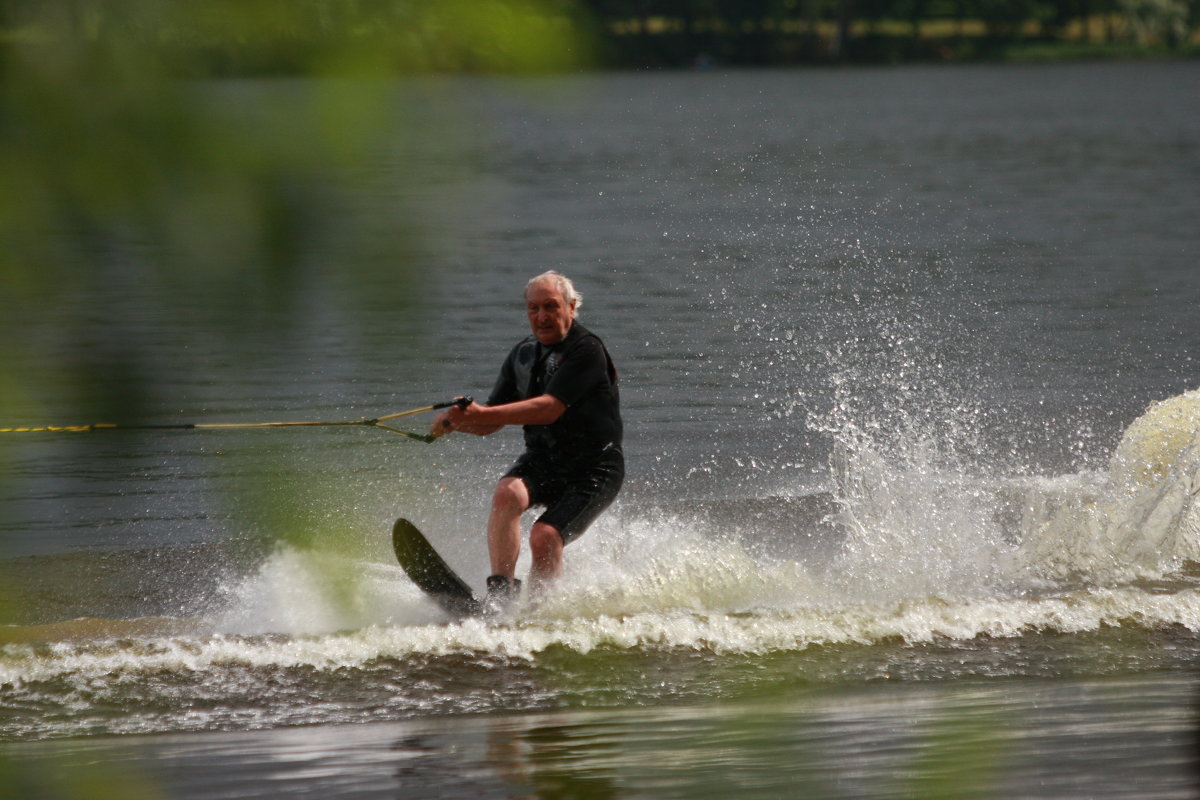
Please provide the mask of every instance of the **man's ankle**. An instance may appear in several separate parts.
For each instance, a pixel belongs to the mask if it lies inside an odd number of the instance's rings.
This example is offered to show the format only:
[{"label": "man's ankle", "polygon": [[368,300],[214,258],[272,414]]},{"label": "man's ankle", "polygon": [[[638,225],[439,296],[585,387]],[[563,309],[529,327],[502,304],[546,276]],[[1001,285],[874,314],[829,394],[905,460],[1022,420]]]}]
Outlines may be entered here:
[{"label": "man's ankle", "polygon": [[519,597],[522,585],[520,580],[502,575],[492,575],[487,578],[487,601],[507,604],[515,600]]}]

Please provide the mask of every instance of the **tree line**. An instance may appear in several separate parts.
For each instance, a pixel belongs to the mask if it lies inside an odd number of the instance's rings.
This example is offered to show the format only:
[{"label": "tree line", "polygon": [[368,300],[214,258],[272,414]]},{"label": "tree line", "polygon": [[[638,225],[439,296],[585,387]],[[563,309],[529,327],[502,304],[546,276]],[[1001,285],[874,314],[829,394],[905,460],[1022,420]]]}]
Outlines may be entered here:
[{"label": "tree line", "polygon": [[1050,57],[1148,52],[1199,55],[1200,0],[435,0],[32,0],[0,0],[0,72],[6,45],[43,41],[52,50],[60,37],[110,43],[120,41],[157,48],[172,70],[200,74],[303,73],[316,64],[336,63],[398,72],[551,71],[595,67],[670,67],[1005,58],[1020,50],[1041,47]]},{"label": "tree line", "polygon": [[1063,45],[1076,53],[1135,48],[1194,52],[1196,31],[1200,22],[1200,0],[584,0],[599,25],[606,56],[616,63],[667,66],[714,63],[765,64],[834,61],[884,61],[1002,57],[1018,47],[1033,45]]}]

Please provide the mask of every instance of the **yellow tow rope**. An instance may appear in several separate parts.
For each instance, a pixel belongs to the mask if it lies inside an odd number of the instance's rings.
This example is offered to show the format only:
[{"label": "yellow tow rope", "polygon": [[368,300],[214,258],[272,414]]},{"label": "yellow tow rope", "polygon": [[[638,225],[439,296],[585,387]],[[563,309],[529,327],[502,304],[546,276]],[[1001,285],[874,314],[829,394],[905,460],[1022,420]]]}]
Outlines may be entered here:
[{"label": "yellow tow rope", "polygon": [[76,432],[88,432],[102,430],[202,430],[334,426],[365,426],[378,428],[427,443],[434,441],[436,437],[418,434],[382,424],[383,422],[458,405],[464,408],[471,403],[471,398],[464,397],[449,401],[386,415],[377,418],[339,421],[292,421],[233,423],[189,423],[130,425],[107,423],[98,423],[75,425],[0,428],[0,433]]}]

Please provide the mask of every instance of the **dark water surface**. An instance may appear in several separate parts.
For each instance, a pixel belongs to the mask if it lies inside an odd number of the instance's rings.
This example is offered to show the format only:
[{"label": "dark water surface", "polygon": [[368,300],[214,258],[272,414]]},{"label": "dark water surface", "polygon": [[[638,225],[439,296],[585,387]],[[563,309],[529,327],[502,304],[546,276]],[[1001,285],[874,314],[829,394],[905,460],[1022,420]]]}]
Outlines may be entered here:
[{"label": "dark water surface", "polygon": [[[152,285],[113,282],[108,297],[71,296],[29,332],[40,361],[68,363],[134,339],[138,367],[158,377],[133,422],[359,419],[469,393],[485,397],[504,353],[524,331],[520,287],[546,267],[567,271],[585,295],[581,319],[607,342],[621,371],[630,479],[617,505],[568,551],[565,579],[542,604],[500,624],[447,623],[392,564],[385,534],[396,515],[414,518],[467,580],[480,587],[487,569],[482,531],[490,485],[519,448],[515,432],[423,444],[370,428],[39,434],[1,441],[0,533],[7,600],[0,657],[0,754],[45,797],[56,780],[137,780],[148,797],[603,797],[792,796],[1191,797],[1200,629],[1200,339],[1200,65],[1184,63],[589,75],[539,80],[443,79],[397,89],[397,146],[380,155],[373,192],[405,195],[421,237],[418,286],[382,271],[351,281],[335,262],[307,278],[292,308],[265,312],[246,335],[221,315],[221,295],[179,297]],[[53,399],[53,377],[36,378],[37,395],[4,424],[77,424],[92,409]],[[281,90],[275,83],[212,86],[229,105]]]}]

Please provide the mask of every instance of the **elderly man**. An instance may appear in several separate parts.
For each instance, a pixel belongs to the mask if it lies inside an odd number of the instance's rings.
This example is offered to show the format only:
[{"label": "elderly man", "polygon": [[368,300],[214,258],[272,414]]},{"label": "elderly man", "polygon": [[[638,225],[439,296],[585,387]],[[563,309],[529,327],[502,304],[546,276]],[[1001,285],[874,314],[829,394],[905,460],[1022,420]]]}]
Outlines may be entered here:
[{"label": "elderly man", "polygon": [[522,512],[535,505],[547,508],[530,529],[531,580],[536,590],[561,574],[563,546],[579,536],[615,498],[623,482],[624,466],[617,372],[602,340],[575,321],[582,300],[569,279],[551,270],[530,280],[525,288],[525,303],[532,334],[517,344],[507,357],[486,405],[472,403],[464,408],[452,407],[434,420],[431,432],[439,436],[455,430],[485,436],[507,425],[523,425],[526,450],[495,486],[488,526],[488,540],[492,574],[487,580],[489,604],[497,607],[514,598],[521,588],[514,574],[520,550]]}]

